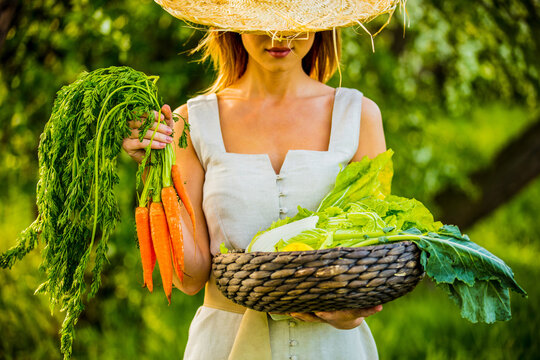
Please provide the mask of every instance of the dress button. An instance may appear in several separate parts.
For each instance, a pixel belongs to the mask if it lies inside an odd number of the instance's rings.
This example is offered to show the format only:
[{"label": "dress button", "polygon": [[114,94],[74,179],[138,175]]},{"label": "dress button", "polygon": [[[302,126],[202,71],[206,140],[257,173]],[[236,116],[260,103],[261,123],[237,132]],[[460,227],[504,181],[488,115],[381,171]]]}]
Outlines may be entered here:
[{"label": "dress button", "polygon": [[282,191],[280,191],[279,194],[280,197],[284,197],[285,195],[286,194]]},{"label": "dress button", "polygon": [[292,346],[296,346],[298,345],[298,341],[293,339],[294,340],[290,340],[289,345]]},{"label": "dress button", "polygon": [[288,209],[286,208],[280,208],[280,212],[284,214],[287,214],[288,213]]},{"label": "dress button", "polygon": [[298,357],[295,355],[293,355],[288,358],[291,360],[298,360]]},{"label": "dress button", "polygon": [[283,176],[281,174],[277,174],[276,177],[277,180],[279,180],[283,179]]},{"label": "dress button", "polygon": [[292,320],[288,320],[290,321],[288,323],[290,327],[294,327],[296,326],[296,322]]}]

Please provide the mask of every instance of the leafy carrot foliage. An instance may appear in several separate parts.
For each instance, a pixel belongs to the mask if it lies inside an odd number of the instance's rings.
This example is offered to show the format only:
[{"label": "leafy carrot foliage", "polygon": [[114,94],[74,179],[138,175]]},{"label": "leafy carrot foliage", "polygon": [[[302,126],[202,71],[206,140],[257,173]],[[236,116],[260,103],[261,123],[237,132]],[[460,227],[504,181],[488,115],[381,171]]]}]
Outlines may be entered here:
[{"label": "leafy carrot foliage", "polygon": [[[61,349],[66,359],[70,358],[74,334],[74,327],[84,307],[82,297],[93,298],[100,287],[100,275],[104,264],[107,260],[108,240],[120,218],[119,208],[114,193],[114,186],[120,181],[116,172],[117,158],[122,149],[122,141],[132,133],[128,122],[159,109],[161,104],[156,85],[158,77],[145,75],[128,67],[110,67],[81,74],[75,82],[62,88],[57,94],[50,117],[41,136],[38,154],[40,167],[37,188],[37,199],[38,217],[19,237],[17,245],[0,255],[0,267],[11,268],[16,261],[22,258],[36,246],[40,239],[45,245],[40,268],[46,275],[46,279],[35,292],[49,295],[51,310],[58,306],[66,313],[61,332]],[[141,139],[154,121],[154,117],[148,116],[140,128]],[[88,284],[84,277],[88,267],[93,256],[92,279]]]}]

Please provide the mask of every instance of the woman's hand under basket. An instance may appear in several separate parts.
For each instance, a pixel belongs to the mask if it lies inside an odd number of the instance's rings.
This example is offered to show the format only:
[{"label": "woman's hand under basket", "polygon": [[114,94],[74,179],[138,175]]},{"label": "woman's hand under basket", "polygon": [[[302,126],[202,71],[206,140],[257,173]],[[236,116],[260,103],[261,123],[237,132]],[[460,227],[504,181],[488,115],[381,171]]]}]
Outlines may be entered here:
[{"label": "woman's hand under basket", "polygon": [[291,317],[304,321],[313,322],[325,322],[338,329],[347,330],[358,327],[366,317],[370,316],[382,310],[382,305],[378,305],[374,307],[362,309],[351,309],[325,312],[303,313],[290,313]]}]

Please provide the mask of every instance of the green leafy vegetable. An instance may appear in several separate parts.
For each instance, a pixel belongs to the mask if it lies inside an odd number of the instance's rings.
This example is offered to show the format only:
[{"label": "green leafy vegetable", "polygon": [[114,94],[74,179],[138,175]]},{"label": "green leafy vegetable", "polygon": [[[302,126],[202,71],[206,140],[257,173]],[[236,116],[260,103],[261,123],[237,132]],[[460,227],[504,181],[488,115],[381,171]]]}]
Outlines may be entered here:
[{"label": "green leafy vegetable", "polygon": [[223,254],[227,254],[229,251],[227,247],[226,247],[224,243],[221,243],[220,246],[220,253]]},{"label": "green leafy vegetable", "polygon": [[[75,325],[84,308],[83,297],[92,298],[99,290],[101,270],[107,258],[108,240],[120,218],[119,210],[113,189],[119,180],[116,170],[117,158],[122,148],[123,139],[129,136],[131,131],[128,121],[135,120],[161,107],[156,85],[158,77],[146,75],[127,67],[112,67],[81,74],[76,81],[60,90],[54,103],[51,116],[41,136],[38,155],[40,164],[37,196],[38,218],[19,236],[17,245],[0,256],[0,267],[10,268],[35,247],[40,238],[44,243],[41,268],[48,278],[35,292],[48,294],[51,308],[58,306],[67,313],[61,331],[61,349],[66,359],[70,359]],[[84,276],[92,254],[94,258],[91,286],[88,291]],[[154,121],[153,116],[148,116],[140,128],[141,140]],[[137,179],[141,176],[150,152],[149,146],[139,169]],[[185,132],[180,142],[185,142]]]},{"label": "green leafy vegetable", "polygon": [[367,156],[359,162],[354,162],[348,165],[345,170],[341,171],[336,179],[334,188],[323,198],[316,212],[322,211],[329,207],[334,206],[344,208],[345,205],[370,196],[383,197],[390,193],[390,184],[393,173],[391,160],[392,150],[386,152],[381,154],[371,161]]},{"label": "green leafy vegetable", "polygon": [[436,233],[431,233],[413,240],[423,252],[421,259],[422,264],[427,274],[448,293],[451,298],[460,306],[462,316],[473,322],[479,321],[489,323],[496,321],[507,320],[511,318],[509,295],[509,289],[523,295],[527,293],[513,280],[513,272],[503,261],[470,240],[466,235],[462,235],[457,227],[445,225]]},{"label": "green leafy vegetable", "polygon": [[[315,249],[339,247],[357,247],[403,241],[413,241],[422,252],[421,263],[428,276],[452,298],[461,307],[461,315],[472,322],[486,322],[503,321],[511,318],[509,289],[526,296],[526,292],[515,282],[512,271],[503,261],[473,242],[456,227],[436,222],[427,208],[417,200],[390,195],[390,186],[392,174],[391,149],[372,160],[365,158],[361,162],[352,163],[339,173],[333,190],[325,196],[315,214],[299,206],[300,212],[296,217],[283,219],[271,225],[271,229],[260,233],[272,234],[271,241],[267,240],[264,251],[282,251],[291,243],[303,243]],[[312,218],[318,217],[317,223],[299,233],[297,224],[302,222],[306,215]],[[249,248],[259,248],[260,236],[255,236]]]}]

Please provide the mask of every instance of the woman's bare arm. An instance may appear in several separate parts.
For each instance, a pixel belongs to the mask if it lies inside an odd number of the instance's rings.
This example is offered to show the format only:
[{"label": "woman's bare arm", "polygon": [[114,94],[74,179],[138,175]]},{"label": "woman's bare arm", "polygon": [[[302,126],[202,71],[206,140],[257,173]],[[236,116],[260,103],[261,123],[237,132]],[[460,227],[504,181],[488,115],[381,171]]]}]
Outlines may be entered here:
[{"label": "woman's bare arm", "polygon": [[366,97],[363,97],[361,117],[360,128],[359,143],[356,154],[354,156],[351,161],[360,161],[366,154],[369,158],[373,158],[386,150],[386,146],[381,113],[376,103]]},{"label": "woman's bare arm", "polygon": [[[182,215],[181,222],[183,227],[184,247],[184,260],[185,274],[182,284],[174,274],[173,282],[177,288],[189,295],[196,294],[205,284],[209,276],[211,265],[211,257],[209,247],[209,237],[205,218],[202,209],[202,194],[205,175],[204,170],[195,152],[190,136],[188,134],[188,145],[186,149],[182,149],[177,146],[180,136],[183,130],[183,122],[181,119],[174,124],[175,136],[176,162],[178,166],[187,192],[190,198],[195,213],[196,227],[195,239],[193,233],[193,229],[190,218],[186,210],[182,206]],[[187,105],[183,105],[173,112],[188,120]]]}]

